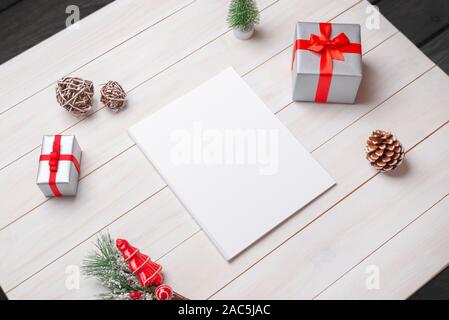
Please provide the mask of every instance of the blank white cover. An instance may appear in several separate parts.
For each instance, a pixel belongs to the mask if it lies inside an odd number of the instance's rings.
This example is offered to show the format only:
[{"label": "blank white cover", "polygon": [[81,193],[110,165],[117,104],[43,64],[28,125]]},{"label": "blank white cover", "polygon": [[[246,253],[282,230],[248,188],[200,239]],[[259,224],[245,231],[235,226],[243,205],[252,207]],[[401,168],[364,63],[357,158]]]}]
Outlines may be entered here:
[{"label": "blank white cover", "polygon": [[[230,260],[284,220],[332,186],[335,182],[288,130],[254,93],[238,74],[231,67],[184,96],[176,100],[129,129],[129,134],[146,156],[150,160],[179,199],[227,260]],[[272,160],[265,165],[258,162],[241,164],[231,160],[227,164],[218,162],[212,164],[201,157],[192,157],[190,163],[180,163],[173,160],[173,151],[177,143],[174,139],[180,131],[192,133],[192,142],[200,127],[205,132],[220,132],[224,138],[227,130],[248,130],[252,132],[274,133],[271,137],[277,137],[277,147],[269,148],[277,152],[266,153],[278,160],[278,165]],[[207,142],[202,141],[203,148],[194,150],[207,150]]]}]

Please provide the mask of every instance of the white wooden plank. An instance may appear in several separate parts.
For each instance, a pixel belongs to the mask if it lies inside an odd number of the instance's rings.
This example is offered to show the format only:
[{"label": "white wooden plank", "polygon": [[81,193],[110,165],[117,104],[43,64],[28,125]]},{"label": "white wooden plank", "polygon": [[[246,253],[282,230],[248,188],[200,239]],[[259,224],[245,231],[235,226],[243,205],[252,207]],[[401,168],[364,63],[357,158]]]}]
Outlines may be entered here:
[{"label": "white wooden plank", "polygon": [[[229,264],[217,257],[213,247],[201,232],[184,243],[162,259],[162,262],[170,272],[171,281],[182,291],[197,298],[207,298],[267,254],[276,246],[303,228],[346,196],[362,183],[373,176],[373,172],[363,156],[363,146],[367,135],[372,129],[373,124],[383,128],[394,128],[407,149],[425,137],[436,128],[448,117],[447,105],[449,96],[442,97],[433,104],[432,114],[422,107],[438,92],[449,83],[448,77],[437,68],[396,95],[389,101],[371,113],[314,153],[314,155],[337,181],[337,186],[330,190],[268,235],[253,247],[248,250]],[[201,264],[201,287],[193,275],[188,276],[191,282],[196,284],[195,288],[183,279],[189,274],[193,274]],[[176,266],[196,251],[201,252],[200,258],[183,265],[181,270]],[[267,273],[261,273],[257,283],[267,283],[265,276],[270,272],[274,272],[278,274],[280,269],[268,269]],[[247,292],[241,285],[241,294],[233,297],[244,297]],[[289,253],[289,259],[296,255],[297,247]],[[291,287],[289,283],[283,282],[278,288]],[[318,242],[322,235],[314,234]],[[272,291],[266,295],[273,298]],[[303,243],[305,251],[309,246]],[[311,249],[305,253],[311,254]],[[273,279],[271,273],[268,278]],[[270,280],[270,284],[277,283]],[[278,289],[272,286],[271,290]]]},{"label": "white wooden plank", "polygon": [[[362,156],[356,156],[350,157],[349,161],[340,161],[347,155],[342,155],[338,145],[346,145],[342,142],[323,146],[324,152],[318,157],[319,161],[336,159],[331,164],[325,167],[337,178],[339,185],[282,225],[229,264],[224,260],[202,232],[195,235],[162,259],[169,281],[181,292],[193,298],[206,298],[253,264],[276,246],[315,218],[319,214],[331,206],[365,180],[372,176],[373,172]],[[381,124],[394,124],[398,129],[403,128],[401,136],[406,148],[427,135],[429,128],[437,126],[447,114],[446,106],[448,98],[443,98],[440,102],[435,104],[433,113],[429,113],[421,107],[423,102],[443,87],[447,86],[449,80],[440,70],[435,69],[423,77],[394,97],[387,103],[369,115],[375,119],[382,118]],[[363,149],[358,145],[363,143],[367,133],[371,128],[365,128],[373,122],[373,118],[367,118],[361,128],[352,129],[351,133],[342,139],[343,142],[349,140],[351,148],[347,148],[349,153],[356,155]],[[44,269],[41,274],[26,281],[22,286],[28,288],[36,286],[34,281],[39,281],[40,277],[46,277],[56,269]],[[51,268],[64,269],[67,263],[65,259],[56,261]],[[133,229],[134,234],[144,234],[147,226],[143,223]],[[69,291],[47,293],[46,297],[71,295]],[[389,117],[382,119],[386,109],[390,113],[395,107],[396,111]],[[76,248],[66,256],[82,256]],[[405,108],[410,113],[405,122],[401,121]],[[428,94],[419,97],[416,88],[420,88]],[[352,174],[347,174],[348,168],[360,168]],[[408,124],[415,129],[410,132],[404,129]],[[127,221],[127,215],[120,220]],[[60,272],[58,277],[64,276]],[[192,255],[198,258],[191,259]],[[68,261],[74,261],[71,257]],[[64,281],[57,277],[58,281]]]},{"label": "white wooden plank", "polygon": [[103,54],[114,47],[126,41],[133,36],[159,22],[174,12],[179,10],[193,2],[192,0],[122,0],[115,1],[98,11],[81,20],[78,29],[74,28],[64,30],[8,61],[0,66],[0,113],[8,109],[46,87],[53,84],[59,78],[73,71]]},{"label": "white wooden plank", "polygon": [[[422,55],[415,55],[416,50],[402,35],[397,35],[384,44],[390,48],[398,43],[407,54],[386,60],[381,48],[377,48],[365,56],[365,63],[372,66],[365,75],[373,82],[385,85],[374,88],[366,80],[362,85],[361,94],[366,95],[369,91],[371,96],[366,103],[353,106],[334,105],[333,108],[312,107],[304,103],[296,103],[279,114],[280,118],[295,132],[305,146],[312,150],[341,130],[347,125],[374,107],[428,68],[432,64],[426,59],[422,59]],[[122,122],[113,122],[114,115],[106,113],[102,122],[98,124],[87,122],[81,131],[73,129],[69,132],[77,135],[86,156],[83,159],[82,177],[86,175],[120,152],[133,144],[125,132],[126,128],[143,116],[145,111],[141,111],[139,116],[128,118],[124,113]],[[4,226],[46,200],[36,186],[30,182],[34,179],[39,150],[36,151],[10,166],[0,173],[0,190],[5,196],[5,200],[0,203],[0,207],[4,213],[0,218],[0,226]],[[259,83],[270,82],[272,72],[277,68],[282,69],[283,61],[277,59],[264,65],[263,73],[255,70],[259,77],[252,77],[248,84],[261,88]],[[387,70],[401,64],[401,61],[409,61],[416,68],[399,68],[397,72],[388,73]],[[144,109],[145,102],[148,98],[142,97],[138,110]],[[10,185],[14,185],[21,190],[20,198]],[[274,101],[266,95],[263,97],[269,101]],[[103,128],[99,133],[97,127]],[[321,125],[315,118],[321,120]],[[271,106],[276,109],[276,104]],[[315,136],[322,137],[318,140]],[[267,65],[273,66],[267,69]],[[284,82],[289,82],[286,78]]]},{"label": "white wooden plank", "polygon": [[[112,236],[125,238],[140,249],[154,260],[158,259],[191,235],[200,229],[176,199],[172,192],[167,188],[165,188],[155,196],[140,205],[129,213],[126,220],[120,219],[106,228]],[[72,251],[60,258],[57,263],[52,264],[44,270],[49,272],[41,272],[34,276],[31,281],[26,281],[26,286],[20,286],[8,293],[9,299],[94,299],[96,294],[102,291],[95,279],[80,277],[79,289],[66,286],[66,280],[69,275],[66,270],[71,271],[74,267],[80,267],[84,258],[93,248],[96,236],[92,236]],[[139,230],[144,223],[146,229],[136,234],[135,230]]]},{"label": "white wooden plank", "polygon": [[[269,41],[268,46],[263,45],[259,42],[254,41],[255,47],[243,47],[243,42],[239,42],[229,35],[207,46],[207,50],[199,51],[197,56],[192,56],[181,65],[184,69],[172,71],[176,74],[168,73],[163,83],[167,90],[187,90],[194,85],[209,77],[224,66],[234,64],[241,73],[251,69],[265,59],[273,55],[273,51],[280,50],[289,42],[291,37],[284,37],[274,36],[282,30],[281,34],[285,34],[299,17],[291,10],[301,4],[307,4],[309,7],[304,6],[301,14],[308,15],[315,19],[322,20],[330,19],[344,8],[349,7],[354,1],[337,3],[323,0],[312,3],[300,0],[293,2],[278,2],[279,6],[274,5],[264,12],[266,21],[264,34]],[[77,229],[78,240],[66,238],[63,243],[58,244],[62,247],[54,247],[47,243],[43,243],[37,247],[33,246],[31,239],[35,237],[39,238],[41,234],[33,232],[27,235],[28,244],[22,240],[20,250],[33,250],[40,258],[33,260],[33,264],[26,265],[22,268],[11,270],[10,265],[1,267],[0,276],[2,280],[8,273],[4,286],[6,290],[10,288],[61,255],[62,248],[67,249],[70,245],[75,246],[78,242],[85,239],[87,230],[79,231],[79,224],[74,221],[69,226],[70,230]],[[52,230],[59,230],[61,241],[68,230],[62,231],[62,225],[66,226],[65,222],[61,220],[55,214],[49,221],[40,212],[53,212],[52,206],[57,206],[58,201],[50,200],[28,215],[1,231],[0,238],[19,234],[19,229],[26,230],[34,229],[30,226],[36,224],[35,219],[42,219],[42,223]],[[104,178],[100,178],[95,174],[87,177],[80,182],[80,189],[84,184],[88,190],[88,185],[94,181],[103,186],[100,188],[108,188],[109,183],[116,183]],[[120,165],[118,169],[122,175],[128,170],[138,170],[147,165],[143,163],[139,157],[134,157],[132,168]],[[143,95],[147,90],[163,99],[167,98],[161,95],[160,87],[156,85],[162,82],[157,81],[151,86],[145,87],[146,90],[140,90]],[[110,199],[121,199],[121,205],[128,204],[130,210],[135,204],[121,194],[122,190],[118,190],[116,195],[110,195]],[[100,134],[97,128],[102,127],[98,121],[94,129],[85,141],[89,141]],[[194,74],[196,79],[189,79],[188,84],[181,79],[192,70],[199,70]],[[143,188],[140,193],[133,187],[133,197],[137,194],[145,195],[142,201],[152,194]],[[230,54],[226,59],[211,59],[206,57],[216,57],[224,50]],[[83,165],[89,164],[93,153],[85,151]],[[92,223],[92,228],[96,227],[100,230],[98,223],[104,226],[106,222],[99,219]],[[79,204],[83,199],[83,195],[79,194],[73,201]],[[145,106],[148,96],[145,95],[141,106]],[[112,144],[107,144],[106,150],[115,146],[116,141]],[[172,86],[173,82],[185,84],[185,86]],[[123,113],[122,120],[124,121],[130,113]],[[96,195],[99,201],[104,201],[104,196]],[[106,167],[95,172],[110,171]],[[80,125],[88,125],[89,121],[82,121]],[[128,143],[129,139],[124,132],[125,142]],[[90,212],[85,214],[91,214],[96,211],[90,208]],[[101,114],[111,116],[111,114],[106,112]],[[115,214],[110,214],[111,222]],[[91,150],[98,149],[98,145]],[[161,106],[165,103],[160,100]],[[84,182],[85,179],[92,182]],[[149,181],[148,186],[153,182]],[[109,134],[109,138],[114,136]],[[146,172],[144,168],[141,172]]]},{"label": "white wooden plank", "polygon": [[[135,160],[143,157],[136,147],[116,158],[122,169],[117,171],[115,167],[104,166],[95,176],[91,175],[82,181],[83,187],[78,189],[78,194],[76,198],[62,198],[57,201],[49,201],[36,209],[23,220],[13,224],[1,231],[0,238],[11,245],[10,249],[2,248],[0,252],[0,282],[4,290],[8,290],[32,274],[69,250],[76,244],[89,237],[105,226],[145,200],[140,198],[139,190],[144,190],[150,195],[165,187],[163,182],[148,162],[145,166],[134,166]],[[24,252],[23,256],[18,252]]]},{"label": "white wooden plank", "polygon": [[[126,129],[143,117],[163,106],[181,94],[185,93],[225,68],[231,64],[241,75],[248,72],[261,63],[268,59],[291,43],[291,28],[298,19],[308,17],[318,20],[328,20],[352,4],[353,0],[338,3],[328,0],[322,0],[312,3],[305,0],[281,1],[261,13],[265,23],[259,27],[259,33],[265,35],[262,39],[245,42],[236,40],[232,34],[228,33],[138,88],[129,97],[129,108],[120,114],[114,114],[105,109],[101,111],[70,129],[65,133],[75,134],[84,152],[81,176],[85,176],[128,148],[133,144],[126,134]],[[6,213],[0,217],[0,228],[11,222],[45,201],[39,189],[31,183],[34,179],[39,150],[34,151],[0,171],[0,191],[4,193],[6,201],[0,203],[0,208]],[[22,190],[21,196],[17,197],[10,187],[12,183]],[[298,14],[294,9],[302,5],[303,9]],[[61,114],[70,118],[62,109]],[[23,143],[27,139],[24,137],[19,140]],[[17,124],[24,123],[23,117]],[[15,150],[12,146],[4,149]],[[284,64],[277,66],[282,69]],[[269,79],[269,74],[264,76]],[[45,121],[46,117],[40,120]]]},{"label": "white wooden plank", "polygon": [[[444,196],[449,191],[449,169],[447,162],[449,148],[445,142],[449,137],[449,124],[407,153],[404,165],[395,172],[376,176],[305,229],[301,231],[224,288],[213,298],[258,298],[269,297],[277,299],[285,298],[306,299],[313,298],[344,273],[359,262],[371,252]],[[358,176],[360,171],[366,171],[367,166],[361,146],[374,123],[383,128],[393,128],[401,138],[406,149],[425,137],[441,124],[449,117],[448,110],[444,110],[448,102],[449,96],[432,100],[437,90],[428,88],[435,85],[441,90],[437,83],[442,80],[445,86],[449,83],[449,78],[438,69],[434,69],[430,74],[395,96],[391,100],[362,119],[315,153],[331,173],[335,173],[338,186],[334,190],[344,187],[351,176]],[[433,101],[432,112],[422,107],[425,101]],[[313,203],[311,208],[320,212]],[[424,93],[420,88],[432,91]],[[269,282],[262,280],[269,278]]]},{"label": "white wooden plank", "polygon": [[[405,299],[418,289],[449,264],[449,197],[446,196],[443,200],[426,212],[402,231],[373,253],[316,298],[318,299]],[[379,274],[378,282],[372,277]]]},{"label": "white wooden plank", "polygon": [[[229,29],[225,20],[227,3],[221,0],[198,0],[193,4],[165,19],[156,25],[76,71],[74,75],[93,81],[97,94],[100,86],[110,80],[116,80],[128,91],[156,75],[222,34]],[[56,103],[54,84],[0,116],[0,144],[5,147],[0,150],[0,168],[38,147],[44,134],[59,133],[81,121],[67,112]],[[98,94],[94,98],[93,111],[97,111],[103,107],[98,98]],[[130,93],[129,109],[114,116],[121,117],[124,112],[132,112],[133,104],[131,96],[135,93]],[[260,0],[261,8],[276,0]],[[92,115],[87,121],[94,124],[96,115]],[[103,112],[109,112],[106,108]]]}]

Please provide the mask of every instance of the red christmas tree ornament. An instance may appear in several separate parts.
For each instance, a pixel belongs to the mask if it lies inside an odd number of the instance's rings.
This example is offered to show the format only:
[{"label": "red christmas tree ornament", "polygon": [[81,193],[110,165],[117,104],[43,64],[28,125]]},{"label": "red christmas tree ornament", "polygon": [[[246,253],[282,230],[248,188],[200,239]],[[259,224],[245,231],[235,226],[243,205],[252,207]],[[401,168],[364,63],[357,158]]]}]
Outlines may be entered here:
[{"label": "red christmas tree ornament", "polygon": [[160,272],[161,272],[162,267],[158,264],[152,261],[151,261],[149,257],[143,254],[136,248],[132,246],[125,240],[121,239],[116,239],[116,245],[119,250],[122,254],[124,259],[128,262],[131,272],[137,276],[142,287],[161,284],[163,280],[163,278]]},{"label": "red christmas tree ornament", "polygon": [[136,300],[140,300],[142,296],[142,293],[137,291],[131,291],[129,295],[131,299]]},{"label": "red christmas tree ornament", "polygon": [[173,294],[173,292],[170,286],[163,284],[157,287],[155,291],[155,296],[157,300],[172,300]]}]

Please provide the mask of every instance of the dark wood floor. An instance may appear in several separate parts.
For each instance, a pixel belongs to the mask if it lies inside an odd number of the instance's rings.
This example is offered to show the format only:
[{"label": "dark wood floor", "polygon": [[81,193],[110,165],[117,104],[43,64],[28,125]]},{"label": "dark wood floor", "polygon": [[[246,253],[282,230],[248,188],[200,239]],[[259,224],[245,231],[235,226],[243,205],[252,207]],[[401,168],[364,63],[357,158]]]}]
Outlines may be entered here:
[{"label": "dark wood floor", "polygon": [[401,31],[430,58],[446,72],[449,73],[449,0],[368,0],[373,4],[377,5],[382,13]]},{"label": "dark wood floor", "polygon": [[80,10],[80,17],[83,18],[99,9],[113,0],[0,0],[0,64],[8,60],[65,28],[65,21],[68,16],[65,12],[68,5],[77,5]]},{"label": "dark wood floor", "polygon": [[[99,9],[113,0],[0,0],[0,64],[8,60],[35,45],[59,31],[64,29],[67,15],[64,11],[68,5],[75,5],[79,6],[82,18]],[[431,59],[449,75],[449,0],[368,0],[379,7],[381,12]],[[449,299],[449,267],[413,295],[410,299]],[[0,300],[2,295],[0,289]]]}]

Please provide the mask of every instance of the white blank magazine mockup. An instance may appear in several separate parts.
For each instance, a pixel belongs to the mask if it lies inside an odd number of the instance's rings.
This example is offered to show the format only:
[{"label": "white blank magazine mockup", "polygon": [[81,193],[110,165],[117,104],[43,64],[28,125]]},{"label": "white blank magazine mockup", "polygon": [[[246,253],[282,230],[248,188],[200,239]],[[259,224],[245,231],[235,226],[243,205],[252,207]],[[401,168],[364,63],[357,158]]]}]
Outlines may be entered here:
[{"label": "white blank magazine mockup", "polygon": [[261,237],[333,185],[334,181],[290,132],[253,92],[245,82],[231,67],[130,128],[129,133],[140,149],[155,167],[171,189],[226,259],[230,260]]}]

